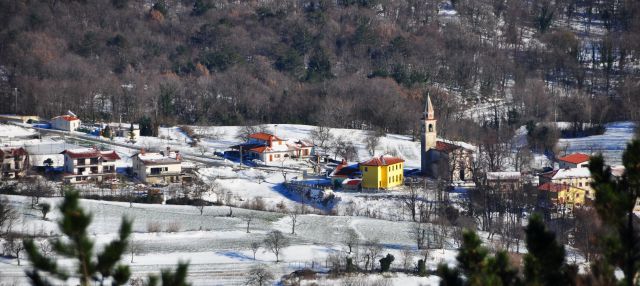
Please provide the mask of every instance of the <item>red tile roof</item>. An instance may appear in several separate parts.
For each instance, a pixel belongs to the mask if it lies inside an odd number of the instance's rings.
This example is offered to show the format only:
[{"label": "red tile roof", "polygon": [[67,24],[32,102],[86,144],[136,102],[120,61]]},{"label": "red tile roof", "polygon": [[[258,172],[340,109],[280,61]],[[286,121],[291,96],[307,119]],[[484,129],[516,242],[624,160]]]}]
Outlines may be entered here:
[{"label": "red tile roof", "polygon": [[360,163],[360,165],[367,166],[386,166],[404,162],[404,160],[400,158],[394,157],[386,157],[380,156],[382,157],[375,157],[367,161]]},{"label": "red tile roof", "polygon": [[557,159],[560,161],[562,161],[574,164],[578,164],[583,163],[589,161],[590,157],[589,155],[580,153],[575,153]]},{"label": "red tile roof", "polygon": [[436,147],[435,149],[443,152],[447,152],[447,153],[460,148],[461,147],[450,143],[448,143],[441,141],[437,141],[436,143]]},{"label": "red tile roof", "polygon": [[55,119],[60,118],[67,121],[73,121],[78,120],[80,119],[74,116],[68,115],[61,115],[63,116],[59,116],[52,118]]},{"label": "red tile roof", "polygon": [[97,158],[101,158],[105,160],[111,160],[115,161],[120,159],[119,155],[114,151],[101,151],[93,149],[88,149],[86,150],[66,150],[60,153],[65,154],[69,156],[70,158],[75,159]]},{"label": "red tile roof", "polygon": [[107,151],[105,152],[101,152],[102,158],[108,160],[113,160],[113,161],[121,159],[118,154],[114,151]]},{"label": "red tile roof", "polygon": [[274,135],[268,133],[260,132],[258,133],[256,133],[249,135],[249,138],[255,139],[263,141],[284,141]]},{"label": "red tile roof", "polygon": [[266,146],[262,146],[260,147],[251,148],[249,151],[252,151],[257,153],[261,153],[265,152],[265,149],[266,151],[268,147]]},{"label": "red tile roof", "polygon": [[558,192],[569,189],[569,186],[567,185],[561,184],[557,184],[548,182],[543,184],[538,187],[538,190],[543,191]]},{"label": "red tile roof", "polygon": [[351,180],[345,180],[347,181],[342,183],[345,185],[354,186],[360,185],[362,180],[358,179],[353,179]]}]

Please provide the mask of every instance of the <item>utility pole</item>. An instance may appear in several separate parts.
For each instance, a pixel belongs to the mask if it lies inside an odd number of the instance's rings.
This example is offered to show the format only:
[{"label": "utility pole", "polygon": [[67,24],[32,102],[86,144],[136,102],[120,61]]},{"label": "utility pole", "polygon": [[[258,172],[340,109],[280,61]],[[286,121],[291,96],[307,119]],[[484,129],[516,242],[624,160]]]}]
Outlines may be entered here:
[{"label": "utility pole", "polygon": [[241,170],[242,168],[242,158],[243,160],[242,155],[242,150],[243,146],[241,145],[240,144],[240,148],[239,151],[240,149],[240,154],[239,159],[240,164],[239,166]]},{"label": "utility pole", "polygon": [[17,87],[15,88],[14,89],[14,97],[15,101],[14,108],[14,114],[17,115],[17,99],[18,91]]}]

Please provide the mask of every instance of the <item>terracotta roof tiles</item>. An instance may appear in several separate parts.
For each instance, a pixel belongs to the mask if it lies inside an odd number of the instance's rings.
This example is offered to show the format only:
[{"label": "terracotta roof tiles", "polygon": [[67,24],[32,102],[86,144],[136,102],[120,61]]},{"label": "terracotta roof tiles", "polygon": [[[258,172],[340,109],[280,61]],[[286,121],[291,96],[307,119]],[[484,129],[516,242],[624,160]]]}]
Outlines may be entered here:
[{"label": "terracotta roof tiles", "polygon": [[371,159],[364,162],[360,163],[360,165],[367,166],[386,166],[404,162],[404,160],[400,158],[394,157],[385,157],[381,156],[379,157],[375,157]]},{"label": "terracotta roof tiles", "polygon": [[578,164],[586,162],[588,162],[590,158],[590,156],[586,154],[580,153],[575,153],[557,159],[560,161],[562,161],[574,164]]}]

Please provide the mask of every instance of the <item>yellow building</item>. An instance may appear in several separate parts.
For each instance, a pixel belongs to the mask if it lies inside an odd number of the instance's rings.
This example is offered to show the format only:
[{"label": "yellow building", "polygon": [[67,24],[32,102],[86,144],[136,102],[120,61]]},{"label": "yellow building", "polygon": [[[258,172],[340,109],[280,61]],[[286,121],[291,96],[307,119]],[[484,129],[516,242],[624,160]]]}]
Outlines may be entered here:
[{"label": "yellow building", "polygon": [[369,189],[389,189],[403,184],[404,180],[403,172],[404,160],[396,157],[375,157],[359,164],[359,168],[362,174],[362,188]]},{"label": "yellow building", "polygon": [[567,184],[563,184],[545,183],[538,188],[544,192],[548,192],[548,197],[554,205],[563,205],[567,206],[571,208],[584,206],[586,202],[588,190],[587,190]]}]

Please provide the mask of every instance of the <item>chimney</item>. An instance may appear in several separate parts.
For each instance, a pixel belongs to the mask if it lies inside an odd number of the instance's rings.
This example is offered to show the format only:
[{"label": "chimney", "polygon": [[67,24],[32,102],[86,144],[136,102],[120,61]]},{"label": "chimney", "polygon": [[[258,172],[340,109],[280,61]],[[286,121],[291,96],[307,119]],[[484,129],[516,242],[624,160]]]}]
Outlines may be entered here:
[{"label": "chimney", "polygon": [[140,154],[145,154],[145,149],[143,148],[140,149]]}]

